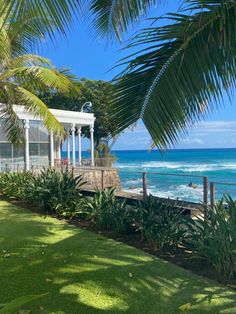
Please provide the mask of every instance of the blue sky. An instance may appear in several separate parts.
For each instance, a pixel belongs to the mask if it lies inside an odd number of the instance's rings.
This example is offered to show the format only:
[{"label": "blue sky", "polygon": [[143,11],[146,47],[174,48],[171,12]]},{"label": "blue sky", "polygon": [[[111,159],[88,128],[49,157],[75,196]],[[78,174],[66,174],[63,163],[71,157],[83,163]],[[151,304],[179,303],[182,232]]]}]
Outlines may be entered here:
[{"label": "blue sky", "polygon": [[[54,45],[46,41],[40,53],[51,59],[56,66],[69,68],[79,77],[84,77],[92,79],[97,79],[110,80],[114,75],[118,73],[119,69],[110,70],[115,63],[127,53],[119,51],[120,46],[114,44],[109,46],[105,40],[96,40],[94,31],[89,27],[87,23],[77,22],[73,27],[73,29],[68,33],[67,38],[58,38]],[[188,136],[184,137],[176,146],[176,148],[193,148],[236,147],[236,106],[228,101],[227,97],[225,97],[225,103],[221,110],[213,114],[203,122],[189,130]],[[113,148],[116,149],[147,149],[150,145],[151,139],[142,122],[139,122],[136,129],[132,131],[128,130],[120,135]],[[175,11],[181,1],[175,1],[171,4],[163,5],[157,8],[153,8],[150,14],[152,16],[159,16],[169,11]],[[84,140],[82,144],[85,150],[89,147],[88,141]],[[128,34],[132,36],[132,31]],[[146,21],[141,24],[145,25]]]}]

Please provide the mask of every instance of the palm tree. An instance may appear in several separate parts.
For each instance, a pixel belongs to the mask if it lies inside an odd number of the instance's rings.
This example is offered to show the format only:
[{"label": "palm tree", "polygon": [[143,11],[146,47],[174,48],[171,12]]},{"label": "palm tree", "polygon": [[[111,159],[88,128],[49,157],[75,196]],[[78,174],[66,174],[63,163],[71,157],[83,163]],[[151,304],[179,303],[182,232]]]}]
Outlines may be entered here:
[{"label": "palm tree", "polygon": [[[119,132],[138,120],[142,119],[157,146],[162,148],[176,143],[180,136],[187,131],[189,126],[219,107],[223,101],[223,89],[230,97],[235,86],[236,78],[236,0],[185,0],[182,8],[177,13],[167,14],[166,19],[170,22],[165,26],[158,26],[158,20],[153,20],[151,26],[139,32],[129,43],[128,47],[137,48],[138,52],[125,59],[120,63],[127,68],[115,80],[117,91],[114,104],[114,114]],[[116,0],[110,1],[92,0],[91,10],[95,16],[94,23],[98,30],[98,35],[115,34],[119,38],[128,28],[130,24],[135,23],[142,14],[146,13],[149,7],[159,1],[145,0]]]},{"label": "palm tree", "polygon": [[0,19],[0,100],[1,104],[0,109],[1,116],[5,118],[5,127],[10,141],[15,142],[21,139],[20,134],[22,134],[22,125],[14,112],[13,107],[14,104],[24,105],[29,112],[40,117],[47,128],[52,130],[56,133],[64,133],[64,130],[58,121],[51,113],[44,102],[36,96],[35,91],[48,89],[65,93],[71,92],[74,87],[74,78],[67,70],[59,71],[53,66],[49,60],[35,54],[28,54],[27,51],[37,40],[41,33],[35,26],[37,18],[26,18],[27,22],[23,27],[19,20],[14,25],[10,20],[4,24],[3,19]]},{"label": "palm tree", "polygon": [[[31,19],[36,17],[37,21],[34,26],[34,31],[39,32],[43,35],[47,34],[51,36],[51,38],[58,32],[65,34],[69,27],[73,21],[78,15],[82,10],[81,0],[59,0],[55,1],[49,0],[0,0],[0,17],[3,18],[5,23],[9,24],[9,18],[14,24],[19,21],[22,21],[24,26],[27,24],[24,21],[26,16],[31,16]],[[38,20],[37,17],[41,17]]]},{"label": "palm tree", "polygon": [[22,126],[14,113],[12,104],[22,104],[32,113],[41,117],[47,127],[57,133],[63,133],[64,131],[60,124],[50,112],[45,104],[35,95],[34,91],[39,91],[44,88],[62,92],[68,92],[74,90],[73,78],[68,71],[60,71],[56,70],[49,60],[36,55],[35,51],[41,43],[49,38],[55,41],[55,35],[59,32],[65,35],[74,18],[81,9],[80,4],[80,0],[59,0],[55,1],[47,0],[40,1],[34,0],[11,0],[13,1],[0,0],[0,101],[5,104],[0,106],[1,113],[6,119],[5,127],[10,141],[16,141],[20,139],[19,134],[22,133]]},{"label": "palm tree", "polygon": [[129,29],[130,25],[134,26],[140,19],[142,17],[146,15],[151,7],[160,3],[162,0],[110,0],[106,1],[100,0],[90,0],[90,8],[91,13],[94,18],[92,24],[92,26],[96,28],[98,36],[104,37],[108,37],[109,40],[113,39],[114,37],[120,41],[122,40],[122,35]]}]

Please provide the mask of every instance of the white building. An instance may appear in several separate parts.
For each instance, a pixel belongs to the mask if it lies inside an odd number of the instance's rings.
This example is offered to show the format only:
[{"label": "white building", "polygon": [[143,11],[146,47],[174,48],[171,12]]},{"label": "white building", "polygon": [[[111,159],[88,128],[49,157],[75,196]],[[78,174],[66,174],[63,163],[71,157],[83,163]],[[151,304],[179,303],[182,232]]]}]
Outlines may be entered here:
[{"label": "white building", "polygon": [[[7,168],[12,170],[21,169],[30,170],[32,166],[38,168],[49,165],[54,166],[55,163],[61,161],[61,147],[64,139],[54,136],[53,132],[48,133],[40,118],[28,113],[23,106],[14,106],[14,110],[20,120],[24,120],[24,130],[25,142],[23,146],[17,146],[8,142],[6,135],[4,132],[4,118],[0,119],[0,170],[4,170]],[[82,158],[81,154],[82,150],[81,143],[81,128],[87,125],[90,129],[91,155],[90,163],[94,167],[94,139],[93,141],[94,123],[95,119],[94,114],[88,113],[62,110],[50,109],[51,112],[67,131],[67,158],[66,162],[74,166],[80,166],[82,163]],[[78,146],[77,148],[75,139],[78,135]],[[78,157],[76,160],[76,150],[78,150]]]}]

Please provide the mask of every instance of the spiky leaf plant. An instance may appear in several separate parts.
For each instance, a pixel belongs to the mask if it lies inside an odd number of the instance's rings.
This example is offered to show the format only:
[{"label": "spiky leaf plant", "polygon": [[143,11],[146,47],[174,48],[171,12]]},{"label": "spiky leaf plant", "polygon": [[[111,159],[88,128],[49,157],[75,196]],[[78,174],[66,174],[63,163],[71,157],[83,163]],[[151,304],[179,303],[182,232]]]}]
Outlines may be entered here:
[{"label": "spiky leaf plant", "polygon": [[89,213],[90,218],[95,224],[99,230],[105,230],[112,231],[118,233],[123,233],[127,231],[128,227],[128,222],[127,224],[128,217],[128,213],[126,203],[125,201],[118,200],[115,195],[115,188],[110,188],[103,190],[97,190],[95,195],[91,198],[86,201],[86,207]]},{"label": "spiky leaf plant", "polygon": [[205,257],[212,265],[218,273],[230,279],[236,277],[236,202],[229,195],[225,195],[213,208],[204,205],[202,211],[203,211],[202,218],[199,217],[193,221],[192,231],[193,243],[197,253],[201,256]]},{"label": "spiky leaf plant", "polygon": [[184,210],[174,205],[173,202],[162,202],[155,197],[150,194],[144,201],[141,201],[136,204],[136,212],[134,220],[135,221],[136,229],[141,234],[141,240],[145,240],[149,242],[153,249],[158,249],[170,251],[177,249],[178,245],[182,244],[188,237],[188,231],[186,227],[186,219],[183,214]]}]

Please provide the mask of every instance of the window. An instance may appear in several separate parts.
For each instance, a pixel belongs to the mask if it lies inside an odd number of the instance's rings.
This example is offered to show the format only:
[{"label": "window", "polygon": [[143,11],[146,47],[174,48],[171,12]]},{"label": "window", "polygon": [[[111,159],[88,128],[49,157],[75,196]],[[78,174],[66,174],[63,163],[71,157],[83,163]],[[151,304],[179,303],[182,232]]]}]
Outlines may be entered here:
[{"label": "window", "polygon": [[37,121],[30,121],[29,136],[29,140],[31,143],[38,142],[39,140],[39,122]]},{"label": "window", "polygon": [[5,119],[0,118],[0,142],[8,142],[7,137],[4,130],[4,125]]},{"label": "window", "polygon": [[48,133],[47,129],[45,127],[41,121],[33,121],[31,120],[29,124],[30,124],[29,133],[29,139],[30,143],[41,143],[39,142],[47,143],[49,142]]},{"label": "window", "polygon": [[47,143],[40,143],[39,145],[40,157],[48,157],[49,155],[49,144]]},{"label": "window", "polygon": [[12,145],[9,143],[0,143],[0,159],[11,159],[12,157]]},{"label": "window", "polygon": [[44,142],[48,143],[49,141],[49,136],[48,131],[45,126],[41,123],[40,122],[39,129],[39,140],[41,143]]},{"label": "window", "polygon": [[15,161],[16,162],[20,161],[23,162],[24,160],[24,145],[20,145],[22,146],[13,146],[13,157]]},{"label": "window", "polygon": [[31,158],[31,156],[35,157],[38,157],[39,155],[39,144],[35,143],[30,143],[29,146],[29,152]]}]

